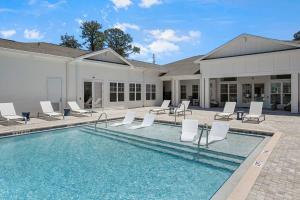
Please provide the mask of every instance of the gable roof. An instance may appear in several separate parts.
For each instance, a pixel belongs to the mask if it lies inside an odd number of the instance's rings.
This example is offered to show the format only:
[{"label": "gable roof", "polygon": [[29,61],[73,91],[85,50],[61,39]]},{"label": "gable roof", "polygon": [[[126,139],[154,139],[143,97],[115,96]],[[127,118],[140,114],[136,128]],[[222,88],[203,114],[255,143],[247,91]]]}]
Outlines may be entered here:
[{"label": "gable roof", "polygon": [[147,69],[151,69],[158,70],[163,72],[167,72],[166,68],[164,66],[160,65],[147,62],[135,60],[133,59],[127,59],[128,63],[129,61],[133,66]]},{"label": "gable roof", "polygon": [[17,50],[29,52],[45,54],[65,57],[72,58],[76,60],[82,59],[98,61],[114,63],[119,64],[128,65],[134,67],[138,67],[165,71],[163,67],[160,65],[139,61],[126,59],[121,56],[113,50],[109,48],[93,52],[85,50],[65,47],[58,45],[49,43],[41,42],[31,43],[19,42],[11,40],[3,39],[0,38],[0,47],[4,48]]},{"label": "gable roof", "polygon": [[195,56],[187,58],[180,60],[164,65],[164,67],[169,71],[163,76],[168,76],[185,75],[192,75],[196,74],[199,70],[200,69],[198,64],[195,63],[195,60],[199,59],[204,56],[202,55],[199,55]]},{"label": "gable roof", "polygon": [[14,41],[12,40],[0,39],[0,47],[5,48],[18,50],[30,52],[46,54],[65,57],[74,58],[84,55],[91,52],[85,50],[70,48],[57,45],[49,43],[42,42],[32,43],[27,43]]},{"label": "gable roof", "polygon": [[201,58],[196,60],[195,62],[198,62],[202,60],[205,60],[221,58],[239,56],[257,54],[262,53],[266,53],[280,51],[298,49],[300,48],[300,44],[293,41],[286,41],[274,39],[267,38],[248,34],[242,34],[237,37],[233,39],[219,47],[210,52]]}]

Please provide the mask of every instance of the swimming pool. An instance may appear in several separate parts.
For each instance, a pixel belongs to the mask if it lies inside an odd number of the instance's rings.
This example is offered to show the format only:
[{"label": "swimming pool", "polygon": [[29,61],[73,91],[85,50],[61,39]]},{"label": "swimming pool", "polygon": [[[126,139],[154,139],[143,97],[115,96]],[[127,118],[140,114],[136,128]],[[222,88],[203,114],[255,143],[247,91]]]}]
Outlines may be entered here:
[{"label": "swimming pool", "polygon": [[147,138],[101,127],[96,131],[90,126],[79,126],[75,127],[44,131],[34,134],[0,139],[0,199],[210,199],[240,165],[246,157],[202,149],[198,150],[192,146],[176,144],[171,142],[161,141],[154,138]]}]

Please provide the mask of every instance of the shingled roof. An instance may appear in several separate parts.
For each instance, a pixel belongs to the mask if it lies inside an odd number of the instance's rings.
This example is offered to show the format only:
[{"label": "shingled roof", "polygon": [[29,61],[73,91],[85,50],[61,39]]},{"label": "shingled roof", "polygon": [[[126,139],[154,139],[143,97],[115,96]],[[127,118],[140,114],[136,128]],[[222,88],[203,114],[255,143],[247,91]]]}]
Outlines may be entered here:
[{"label": "shingled roof", "polygon": [[163,76],[189,75],[193,75],[196,74],[199,70],[200,69],[199,65],[194,63],[194,61],[202,57],[204,55],[199,55],[195,56],[184,59],[174,62],[164,65],[164,66],[168,71],[168,73]]},{"label": "shingled roof", "polygon": [[0,40],[0,47],[18,50],[24,51],[31,52],[46,54],[58,56],[74,58],[84,55],[91,52],[84,50],[65,47],[49,43],[42,42],[30,43],[19,42],[11,40],[1,39]]}]

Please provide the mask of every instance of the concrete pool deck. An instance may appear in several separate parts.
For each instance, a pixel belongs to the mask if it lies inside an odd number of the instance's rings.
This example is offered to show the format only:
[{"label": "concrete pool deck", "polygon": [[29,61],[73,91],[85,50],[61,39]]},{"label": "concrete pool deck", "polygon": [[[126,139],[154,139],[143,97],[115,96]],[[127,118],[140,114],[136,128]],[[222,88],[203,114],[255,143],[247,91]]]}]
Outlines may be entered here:
[{"label": "concrete pool deck", "polygon": [[[248,200],[265,199],[300,199],[300,119],[299,115],[294,115],[286,113],[275,113],[271,112],[266,114],[266,121],[259,124],[247,123],[243,123],[235,119],[229,121],[231,128],[266,132],[278,132],[282,133],[272,152],[268,157],[268,159],[264,164],[256,180],[247,197]],[[95,121],[99,115],[95,113],[92,117],[87,116],[83,117],[74,116],[66,117],[65,120],[54,120],[33,118],[27,125],[21,124],[8,124],[5,122],[0,122],[0,135],[10,132],[23,132],[50,127],[57,127],[81,123],[85,123]],[[193,115],[187,114],[187,118],[198,119],[200,124],[208,123],[210,126],[214,119],[215,110],[193,110]],[[104,110],[107,112],[109,118],[123,117],[127,110],[113,109]],[[152,108],[148,107],[146,108],[142,108],[130,109],[136,112],[137,117],[141,117]],[[174,116],[170,116],[167,114],[161,114],[155,119],[174,122]],[[179,116],[178,120],[179,122],[184,118]]]}]

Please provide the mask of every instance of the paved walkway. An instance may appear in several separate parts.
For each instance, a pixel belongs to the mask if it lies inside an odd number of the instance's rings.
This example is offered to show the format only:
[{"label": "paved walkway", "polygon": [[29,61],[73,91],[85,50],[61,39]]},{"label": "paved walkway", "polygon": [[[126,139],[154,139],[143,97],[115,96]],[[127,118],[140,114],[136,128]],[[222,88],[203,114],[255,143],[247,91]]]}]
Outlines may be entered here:
[{"label": "paved walkway", "polygon": [[[231,128],[242,129],[246,129],[256,131],[263,131],[274,132],[279,131],[283,133],[280,140],[277,144],[263,168],[256,182],[248,196],[247,199],[251,200],[268,199],[300,199],[300,115],[275,115],[271,114],[266,115],[266,121],[259,124],[243,123],[234,119],[229,121]],[[47,120],[33,118],[26,126],[22,125],[8,125],[4,123],[0,122],[0,134],[9,131],[22,131],[51,126],[55,126],[68,125],[73,123],[86,122],[90,122],[98,118],[99,114],[94,114],[94,117],[68,117],[64,120]],[[194,110],[192,115],[187,114],[187,118],[199,119],[200,124],[206,123],[211,124],[213,121],[213,117],[216,111]],[[126,110],[105,110],[108,114],[109,118],[121,117],[125,115]],[[149,111],[150,108],[138,108],[132,109],[136,112],[138,117],[143,117],[145,113]],[[174,117],[167,114],[162,114],[157,116],[158,120],[174,121]],[[179,121],[183,120],[181,116],[178,120]]]}]

